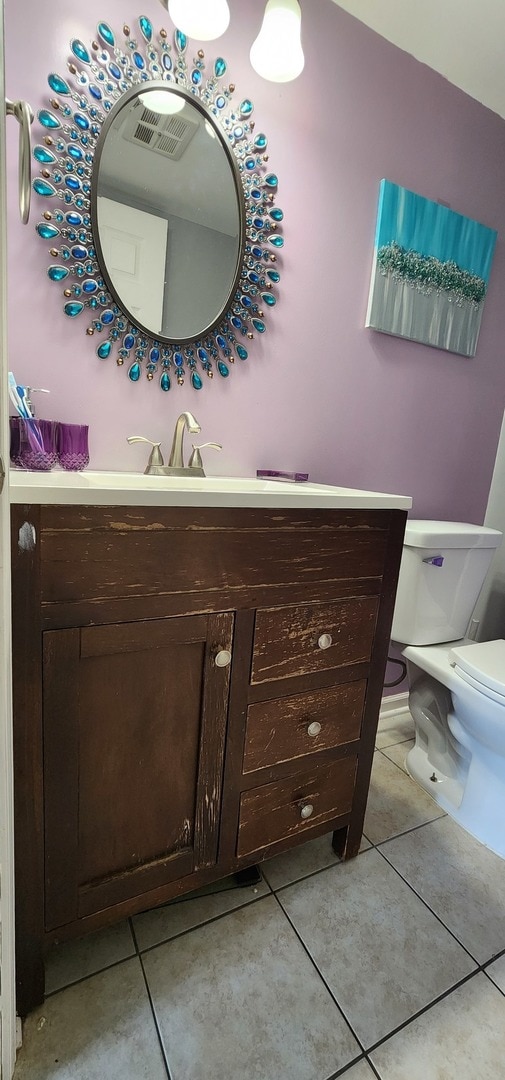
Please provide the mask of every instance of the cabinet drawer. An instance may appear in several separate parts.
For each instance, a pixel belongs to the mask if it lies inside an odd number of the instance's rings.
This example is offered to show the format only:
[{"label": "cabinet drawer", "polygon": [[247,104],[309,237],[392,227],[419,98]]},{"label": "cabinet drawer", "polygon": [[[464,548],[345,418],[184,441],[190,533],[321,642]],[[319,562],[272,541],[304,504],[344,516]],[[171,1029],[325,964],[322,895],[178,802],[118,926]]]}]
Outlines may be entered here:
[{"label": "cabinet drawer", "polygon": [[278,781],[244,792],[241,797],[237,851],[237,857],[245,856],[285,839],[308,831],[315,826],[342,816],[351,810],[357,761],[357,756],[349,756]]},{"label": "cabinet drawer", "polygon": [[258,609],[256,618],[251,678],[253,684],[321,671],[370,660],[379,599],[374,595],[336,600],[332,602]]},{"label": "cabinet drawer", "polygon": [[366,686],[366,681],[362,680],[273,700],[253,704],[248,708],[243,766],[244,773],[290,761],[324,749],[329,749],[359,739]]}]

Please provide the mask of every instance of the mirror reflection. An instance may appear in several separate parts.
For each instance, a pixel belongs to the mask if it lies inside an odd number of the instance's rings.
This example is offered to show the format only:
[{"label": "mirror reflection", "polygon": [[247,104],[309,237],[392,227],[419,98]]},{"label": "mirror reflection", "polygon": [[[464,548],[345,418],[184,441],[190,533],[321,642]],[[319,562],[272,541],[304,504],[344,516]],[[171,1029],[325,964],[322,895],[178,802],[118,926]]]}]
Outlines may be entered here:
[{"label": "mirror reflection", "polygon": [[236,287],[242,255],[243,218],[241,184],[234,158],[213,118],[192,96],[181,89],[154,82],[128,92],[111,112],[102,132],[95,158],[92,210],[97,253],[106,282],[116,300],[133,323],[157,339],[178,343],[198,339],[214,326],[227,309]]}]

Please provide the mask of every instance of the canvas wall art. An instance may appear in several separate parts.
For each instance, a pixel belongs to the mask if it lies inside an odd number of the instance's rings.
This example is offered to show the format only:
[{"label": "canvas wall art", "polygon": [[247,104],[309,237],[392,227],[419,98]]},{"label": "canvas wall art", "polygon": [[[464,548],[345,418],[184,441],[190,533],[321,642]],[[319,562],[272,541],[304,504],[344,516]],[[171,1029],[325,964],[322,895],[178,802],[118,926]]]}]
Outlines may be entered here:
[{"label": "canvas wall art", "polygon": [[381,180],[374,255],[366,325],[379,331],[409,339],[466,356],[475,355],[497,234],[495,230],[478,223],[445,206],[425,198],[387,180]]}]

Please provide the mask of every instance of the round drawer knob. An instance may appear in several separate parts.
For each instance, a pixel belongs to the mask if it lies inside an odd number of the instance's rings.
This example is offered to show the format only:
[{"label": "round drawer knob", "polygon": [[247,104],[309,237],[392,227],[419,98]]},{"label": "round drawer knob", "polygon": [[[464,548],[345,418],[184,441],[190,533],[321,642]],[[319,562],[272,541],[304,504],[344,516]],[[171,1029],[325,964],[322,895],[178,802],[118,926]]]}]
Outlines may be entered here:
[{"label": "round drawer knob", "polygon": [[318,643],[318,647],[323,650],[329,648],[332,644],[332,637],[329,633],[325,633],[319,636]]},{"label": "round drawer knob", "polygon": [[215,657],[215,665],[220,668],[226,667],[230,664],[231,660],[231,652],[228,650],[220,650]]},{"label": "round drawer knob", "polygon": [[314,809],[312,804],[306,804],[301,807],[300,813],[301,819],[305,820],[311,817],[313,813]]},{"label": "round drawer knob", "polygon": [[320,733],[321,729],[321,724],[318,722],[313,722],[308,725],[307,731],[308,735],[312,737],[316,737]]}]

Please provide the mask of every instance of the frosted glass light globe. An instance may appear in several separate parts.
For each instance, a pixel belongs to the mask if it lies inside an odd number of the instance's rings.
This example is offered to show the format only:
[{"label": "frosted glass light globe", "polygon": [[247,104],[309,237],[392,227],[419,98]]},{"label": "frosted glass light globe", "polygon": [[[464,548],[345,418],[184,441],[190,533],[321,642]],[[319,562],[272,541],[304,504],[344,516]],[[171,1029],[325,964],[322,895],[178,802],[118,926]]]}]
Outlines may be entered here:
[{"label": "frosted glass light globe", "polygon": [[225,32],[228,26],[230,18],[230,13],[227,0],[169,0],[168,9],[170,16],[176,27],[189,37],[202,41],[212,40],[217,38]]},{"label": "frosted glass light globe", "polygon": [[265,79],[276,82],[286,82],[295,79],[304,68],[304,56],[301,44],[301,12],[298,0],[267,0],[261,31],[250,49],[250,61],[255,71]]}]

